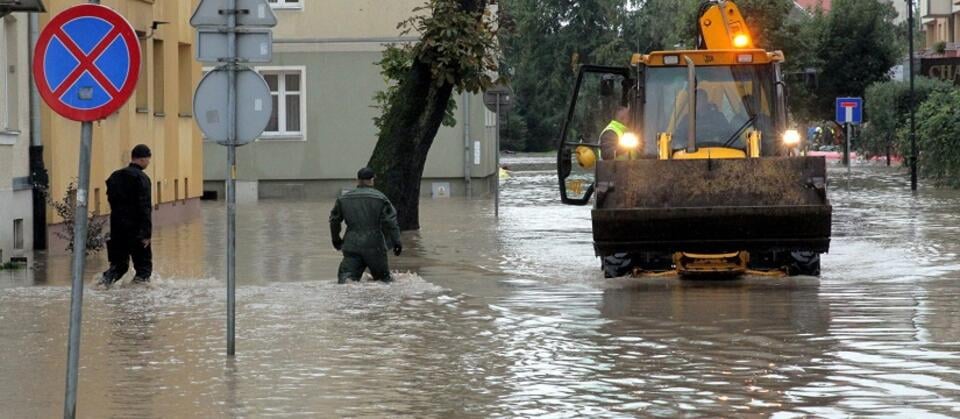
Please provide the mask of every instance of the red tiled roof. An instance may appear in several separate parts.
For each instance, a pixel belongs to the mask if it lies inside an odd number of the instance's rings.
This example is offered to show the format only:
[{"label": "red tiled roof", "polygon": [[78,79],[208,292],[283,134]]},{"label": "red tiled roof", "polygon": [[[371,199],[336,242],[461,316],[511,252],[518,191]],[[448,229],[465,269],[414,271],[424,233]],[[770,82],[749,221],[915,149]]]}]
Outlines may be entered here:
[{"label": "red tiled roof", "polygon": [[795,0],[795,3],[804,9],[811,10],[815,9],[817,5],[822,3],[823,10],[828,12],[831,8],[831,0]]}]

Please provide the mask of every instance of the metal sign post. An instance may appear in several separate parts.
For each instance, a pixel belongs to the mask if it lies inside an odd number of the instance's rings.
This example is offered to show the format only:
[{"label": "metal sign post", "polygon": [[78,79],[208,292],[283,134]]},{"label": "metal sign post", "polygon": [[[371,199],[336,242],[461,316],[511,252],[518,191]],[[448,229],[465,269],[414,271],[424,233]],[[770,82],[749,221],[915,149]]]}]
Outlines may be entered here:
[{"label": "metal sign post", "polygon": [[262,76],[239,63],[270,62],[272,58],[272,32],[268,30],[250,30],[246,27],[273,27],[278,22],[266,0],[202,0],[191,18],[191,25],[197,29],[197,61],[223,64],[201,80],[194,98],[194,114],[201,129],[207,137],[227,147],[227,177],[226,181],[227,227],[227,356],[235,356],[236,304],[236,215],[237,147],[251,142],[265,130],[272,112],[272,102],[269,89]]},{"label": "metal sign post", "polygon": [[843,165],[847,167],[849,171],[850,165],[850,154],[851,140],[853,129],[853,124],[847,122],[846,126],[843,152],[842,161]]},{"label": "metal sign post", "polygon": [[496,115],[495,131],[495,163],[496,167],[495,174],[495,217],[499,219],[500,199],[500,175],[501,171],[500,160],[500,137],[501,125],[500,120],[503,112],[509,112],[513,106],[513,92],[510,86],[499,84],[488,90],[484,94],[484,103],[487,108]]},{"label": "metal sign post", "polygon": [[914,4],[914,0],[907,0],[908,14],[909,61],[910,119],[910,142],[911,146],[910,155],[911,187],[911,191],[917,191],[918,187],[918,151],[916,139],[916,120],[915,116],[916,108],[915,77],[914,62],[915,64],[914,45]]},{"label": "metal sign post", "polygon": [[64,411],[64,418],[76,417],[80,342],[82,323],[83,280],[88,232],[88,201],[93,134],[93,121],[105,119],[124,105],[135,89],[138,79],[141,53],[135,32],[129,22],[112,9],[98,5],[99,1],[90,0],[88,4],[74,6],[53,17],[38,37],[34,53],[33,72],[39,94],[52,110],[69,119],[81,122],[81,137],[74,228],[72,264],[72,282]]}]

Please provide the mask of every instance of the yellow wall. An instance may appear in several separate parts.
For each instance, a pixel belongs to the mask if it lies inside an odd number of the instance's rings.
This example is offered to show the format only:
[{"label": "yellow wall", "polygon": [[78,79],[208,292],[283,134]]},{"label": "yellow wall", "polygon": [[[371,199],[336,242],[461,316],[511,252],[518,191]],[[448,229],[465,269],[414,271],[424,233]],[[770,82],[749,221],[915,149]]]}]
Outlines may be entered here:
[{"label": "yellow wall", "polygon": [[[202,137],[192,118],[192,94],[199,80],[201,67],[193,58],[194,32],[187,21],[199,0],[103,0],[102,4],[116,10],[128,19],[141,37],[151,33],[150,26],[153,21],[170,22],[161,26],[150,39],[141,40],[143,60],[137,91],[119,112],[105,120],[95,123],[90,192],[90,209],[105,214],[109,212],[104,182],[111,172],[127,165],[131,148],[139,143],[147,144],[153,151],[152,163],[146,172],[153,182],[153,198],[155,205],[202,196]],[[55,198],[62,198],[69,182],[77,176],[80,124],[61,117],[44,105],[42,115],[42,133],[45,150],[45,162],[50,173],[51,191]],[[42,27],[50,18],[68,7],[86,2],[78,0],[49,0],[44,2],[49,12],[40,16]],[[48,217],[52,224],[62,222],[51,212]]]}]

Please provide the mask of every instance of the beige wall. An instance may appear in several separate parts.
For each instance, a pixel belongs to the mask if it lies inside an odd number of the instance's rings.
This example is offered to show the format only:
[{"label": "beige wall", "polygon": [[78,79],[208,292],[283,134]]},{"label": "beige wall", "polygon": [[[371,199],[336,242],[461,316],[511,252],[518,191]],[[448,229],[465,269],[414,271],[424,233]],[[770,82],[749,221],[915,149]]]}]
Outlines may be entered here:
[{"label": "beige wall", "polygon": [[[94,125],[94,140],[90,192],[90,209],[105,214],[109,212],[105,191],[104,181],[113,171],[126,165],[133,145],[145,143],[153,149],[153,161],[147,172],[153,182],[153,198],[155,203],[166,203],[198,197],[202,194],[202,146],[200,133],[192,118],[192,95],[200,74],[200,65],[194,61],[192,48],[194,32],[187,22],[198,0],[104,0],[101,4],[115,9],[129,20],[142,39],[151,33],[150,26],[153,21],[169,22],[158,29],[150,39],[141,40],[143,60],[141,74],[136,93],[118,113]],[[69,182],[77,176],[80,124],[58,116],[43,106],[42,128],[46,164],[50,172],[53,197],[62,197]],[[74,0],[47,0],[48,13],[41,16],[41,28],[53,16],[68,7],[85,2]],[[51,223],[61,222],[50,213]]]},{"label": "beige wall", "polygon": [[424,0],[302,0],[303,5],[301,9],[274,9],[282,23],[275,29],[275,39],[330,38],[373,38],[398,37],[399,31],[396,27],[399,20],[410,15],[412,9],[425,4]]}]

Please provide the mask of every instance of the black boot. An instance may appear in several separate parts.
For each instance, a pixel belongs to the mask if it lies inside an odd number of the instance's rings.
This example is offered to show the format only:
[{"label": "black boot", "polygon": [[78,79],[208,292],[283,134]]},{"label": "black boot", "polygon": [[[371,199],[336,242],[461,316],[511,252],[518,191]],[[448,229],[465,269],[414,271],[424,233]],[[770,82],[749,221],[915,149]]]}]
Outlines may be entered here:
[{"label": "black boot", "polygon": [[108,288],[111,286],[121,278],[121,274],[119,276],[114,268],[110,268],[108,271],[104,272],[101,277],[98,281],[97,284],[106,288]]}]

